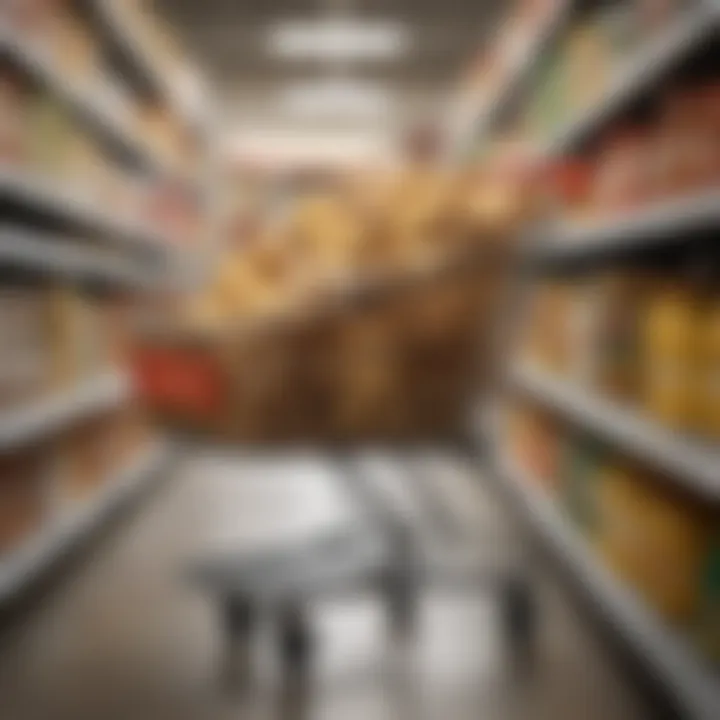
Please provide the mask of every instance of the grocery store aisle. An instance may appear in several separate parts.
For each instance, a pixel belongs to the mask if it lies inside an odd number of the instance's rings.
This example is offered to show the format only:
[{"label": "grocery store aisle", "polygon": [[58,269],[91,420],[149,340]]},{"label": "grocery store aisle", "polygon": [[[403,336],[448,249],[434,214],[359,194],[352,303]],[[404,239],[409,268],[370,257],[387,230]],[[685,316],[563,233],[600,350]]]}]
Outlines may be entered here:
[{"label": "grocery store aisle", "polygon": [[[421,630],[414,652],[403,661],[391,648],[383,629],[383,615],[374,603],[361,601],[319,609],[315,619],[322,642],[312,691],[304,698],[282,696],[268,654],[261,649],[255,680],[245,695],[233,695],[220,687],[218,667],[222,639],[212,603],[182,577],[188,562],[206,549],[234,543],[247,547],[283,536],[299,537],[347,521],[352,512],[341,490],[331,482],[332,467],[309,455],[283,458],[226,455],[206,450],[181,463],[174,478],[169,478],[34,610],[23,625],[6,634],[0,649],[0,716],[3,720],[112,719],[321,718],[422,718],[443,720],[529,718],[560,720],[567,718],[634,720],[643,717],[639,703],[554,589],[543,590],[542,661],[535,678],[522,688],[508,676],[496,627],[495,605],[484,595],[465,597],[429,594],[424,604]],[[446,463],[433,469],[468,524],[483,529],[483,538],[494,537],[493,548],[506,553],[511,532],[501,511],[465,477],[448,473]],[[418,493],[410,493],[394,492],[395,501],[414,517],[424,517]]]}]

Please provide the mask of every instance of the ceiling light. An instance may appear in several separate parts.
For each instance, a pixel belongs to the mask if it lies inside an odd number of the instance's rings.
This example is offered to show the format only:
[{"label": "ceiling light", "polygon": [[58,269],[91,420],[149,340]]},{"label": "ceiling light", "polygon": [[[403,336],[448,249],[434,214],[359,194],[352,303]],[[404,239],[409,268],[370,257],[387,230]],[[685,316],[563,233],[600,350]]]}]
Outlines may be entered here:
[{"label": "ceiling light", "polygon": [[227,158],[232,162],[254,162],[270,166],[287,166],[295,163],[299,165],[317,163],[342,164],[346,163],[392,161],[394,146],[384,134],[361,132],[305,132],[289,130],[269,130],[265,128],[247,128],[227,137]]},{"label": "ceiling light", "polygon": [[374,116],[391,111],[391,97],[387,90],[375,84],[336,80],[325,81],[305,82],[290,85],[281,91],[281,103],[286,110],[293,115],[306,118],[313,118],[333,116]]},{"label": "ceiling light", "polygon": [[349,60],[370,59],[389,59],[399,56],[407,50],[408,39],[405,27],[400,23],[385,21],[356,21],[344,19],[328,19],[326,20],[292,20],[279,23],[270,29],[268,35],[268,48],[272,54],[282,58],[295,60],[300,59]]}]

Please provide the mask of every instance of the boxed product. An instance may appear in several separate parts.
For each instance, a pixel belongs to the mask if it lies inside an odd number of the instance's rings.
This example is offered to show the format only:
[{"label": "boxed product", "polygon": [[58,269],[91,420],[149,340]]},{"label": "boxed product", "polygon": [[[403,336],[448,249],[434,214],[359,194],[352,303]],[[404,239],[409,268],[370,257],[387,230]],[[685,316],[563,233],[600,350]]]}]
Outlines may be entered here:
[{"label": "boxed product", "polygon": [[547,213],[553,218],[561,214],[570,221],[581,221],[591,214],[593,209],[591,205],[594,179],[594,167],[591,161],[578,158],[572,158],[555,161],[547,168],[546,181],[541,190]]},{"label": "boxed product", "polygon": [[651,39],[664,29],[683,12],[687,11],[689,6],[694,5],[694,0],[637,0],[638,24],[642,35],[647,39]]},{"label": "boxed product", "polygon": [[566,316],[565,326],[567,351],[567,364],[565,378],[587,387],[594,387],[599,375],[600,355],[603,350],[603,338],[601,334],[603,316],[602,289],[596,277],[575,279],[568,285],[570,294]]},{"label": "boxed product", "polygon": [[75,289],[69,286],[59,285],[52,290],[52,353],[54,385],[60,388],[67,387],[98,373],[103,365],[100,361],[102,342],[102,332],[99,324],[93,322],[94,311],[88,301]]},{"label": "boxed product", "polygon": [[116,448],[117,456],[111,463],[113,467],[121,468],[132,462],[150,442],[152,436],[151,425],[147,416],[147,412],[143,402],[135,397],[115,411],[117,440]]},{"label": "boxed product", "polygon": [[21,164],[26,160],[27,150],[27,142],[26,127],[28,115],[28,94],[20,79],[14,72],[0,63],[0,162],[4,164]]},{"label": "boxed product", "polygon": [[106,162],[101,153],[94,138],[85,133],[79,132],[73,134],[69,140],[68,158],[63,181],[73,194],[91,200],[103,202],[103,186],[106,181]]},{"label": "boxed product", "polygon": [[50,37],[56,15],[52,4],[45,0],[5,0],[0,7],[0,18],[15,30],[21,33],[26,38],[34,42],[39,46]]},{"label": "boxed product", "polygon": [[567,372],[571,355],[569,324],[573,306],[573,288],[571,283],[567,281],[554,280],[540,285],[533,297],[533,305],[530,310],[529,329],[529,351],[531,359],[550,371],[562,375]]},{"label": "boxed product", "polygon": [[135,379],[140,393],[151,406],[155,408],[164,416],[215,428],[226,427],[229,421],[232,398],[226,348],[216,348],[210,344],[187,342],[157,345],[151,344],[137,349],[134,358]]},{"label": "boxed product", "polygon": [[45,93],[37,92],[30,97],[27,130],[28,161],[33,168],[45,175],[62,180],[67,176],[71,157],[72,139],[76,131],[66,110],[59,101]]},{"label": "boxed product", "polygon": [[117,298],[102,304],[98,311],[101,317],[98,321],[102,326],[102,334],[106,341],[106,359],[109,365],[118,368],[126,368],[131,360],[132,340],[132,326],[133,308],[130,302],[122,298]]},{"label": "boxed product", "polygon": [[716,664],[720,663],[720,521],[716,517],[713,537],[709,545],[709,549],[703,563],[699,609],[695,623],[694,636],[696,644],[704,655]]},{"label": "boxed product", "polygon": [[97,63],[95,42],[89,27],[74,17],[70,8],[64,8],[65,12],[54,22],[52,45],[53,60],[58,63],[61,72],[79,83],[87,83],[91,77]]},{"label": "boxed product", "polygon": [[606,139],[600,150],[594,175],[592,202],[596,212],[600,215],[627,212],[647,200],[651,194],[653,182],[653,166],[652,161],[654,148],[646,131],[642,128],[628,126],[618,128]]},{"label": "boxed product", "polygon": [[531,478],[535,479],[554,493],[561,481],[561,471],[560,462],[566,451],[562,430],[558,422],[547,414],[532,406],[523,405],[513,409],[509,419],[508,429],[513,456],[528,473]]},{"label": "boxed product", "polygon": [[72,504],[84,501],[94,495],[105,480],[109,478],[114,470],[120,469],[113,463],[115,447],[118,441],[112,419],[112,413],[83,423],[66,432],[60,439],[58,445],[58,463],[56,467],[55,484],[62,503]]},{"label": "boxed product", "polygon": [[656,133],[656,191],[659,196],[677,197],[703,187],[712,185],[717,180],[719,163],[717,139],[717,128],[714,124],[717,111],[717,97],[713,85],[687,87],[671,91],[664,101]]},{"label": "boxed product", "polygon": [[637,402],[640,397],[645,370],[645,359],[642,335],[647,316],[648,308],[656,295],[658,285],[654,276],[633,270],[605,273],[598,278],[595,288],[596,303],[593,351],[595,356],[594,369],[594,384],[599,393],[624,402]]},{"label": "boxed product", "polygon": [[642,395],[643,407],[652,417],[667,426],[680,430],[692,427],[695,410],[693,379],[698,367],[698,308],[696,298],[689,283],[682,280],[664,282],[648,299],[642,326],[640,347],[643,384]]},{"label": "boxed product", "polygon": [[629,464],[609,465],[599,485],[601,528],[599,547],[610,567],[632,586],[661,614],[670,620],[687,624],[694,622],[702,608],[706,568],[712,550],[713,528],[717,522],[708,510],[690,499],[670,489],[672,485]]},{"label": "boxed product", "polygon": [[720,442],[720,294],[717,290],[717,274],[711,277],[715,288],[708,291],[701,300],[696,333],[698,348],[697,368],[693,376],[695,417],[694,429],[703,437],[710,441]]},{"label": "boxed product", "polygon": [[568,101],[565,109],[571,116],[581,112],[590,107],[603,93],[611,80],[612,59],[608,45],[599,25],[588,23],[572,30],[567,41],[563,61],[565,76],[565,95]]},{"label": "boxed product", "polygon": [[611,79],[617,78],[617,73],[623,71],[626,62],[642,41],[640,28],[641,20],[637,2],[629,2],[603,7],[597,16],[596,22],[602,35],[611,66]]},{"label": "boxed product", "polygon": [[579,528],[589,537],[595,537],[598,530],[598,503],[597,499],[599,479],[607,452],[597,441],[586,436],[573,434],[568,439],[561,461],[561,501],[566,511]]},{"label": "boxed product", "polygon": [[35,449],[25,452],[0,455],[0,553],[7,552],[20,544],[39,530],[46,515],[46,473],[43,460],[44,453]]},{"label": "boxed product", "polygon": [[0,347],[4,348],[0,356],[0,410],[28,403],[48,392],[51,386],[52,368],[50,360],[52,345],[50,317],[50,300],[46,292],[33,288],[7,287],[0,288]]},{"label": "boxed product", "polygon": [[106,414],[101,420],[101,425],[98,429],[98,434],[103,441],[105,455],[104,460],[106,467],[105,477],[109,477],[114,472],[119,471],[130,463],[140,450],[143,440],[142,416],[136,404],[131,401],[124,406],[114,409]]},{"label": "boxed product", "polygon": [[528,123],[532,131],[533,139],[542,143],[554,134],[566,119],[569,102],[567,95],[566,73],[567,69],[563,56],[559,53],[549,53],[546,60],[541,60],[542,65],[539,75],[539,82],[528,111]]}]

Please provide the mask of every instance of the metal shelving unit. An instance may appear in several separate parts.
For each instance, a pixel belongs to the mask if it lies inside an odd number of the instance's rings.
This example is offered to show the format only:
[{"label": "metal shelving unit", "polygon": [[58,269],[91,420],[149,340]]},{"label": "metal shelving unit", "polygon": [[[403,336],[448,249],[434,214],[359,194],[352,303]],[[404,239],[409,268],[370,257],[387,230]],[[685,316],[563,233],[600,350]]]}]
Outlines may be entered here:
[{"label": "metal shelving unit", "polygon": [[98,18],[119,51],[127,58],[143,81],[149,87],[180,117],[186,118],[190,124],[197,125],[197,118],[193,118],[186,104],[183,100],[178,90],[145,47],[142,42],[137,36],[114,0],[95,0],[94,5]]},{"label": "metal shelving unit", "polygon": [[0,451],[12,450],[29,444],[55,432],[64,427],[83,418],[119,405],[130,397],[130,383],[128,378],[119,372],[110,371],[96,378],[83,382],[72,388],[16,409],[4,410],[0,415]]},{"label": "metal shelving unit", "polygon": [[589,598],[607,623],[624,642],[627,647],[645,666],[674,701],[682,716],[699,720],[714,720],[720,716],[720,682],[717,676],[681,638],[646,606],[633,592],[618,580],[605,568],[582,536],[539,489],[540,485],[507,460],[500,460],[499,469],[503,484],[527,522],[549,550],[569,571],[570,575]]},{"label": "metal shelving unit", "polygon": [[509,78],[490,100],[481,101],[469,111],[462,112],[462,116],[457,123],[459,127],[453,140],[453,148],[455,152],[460,151],[472,137],[479,137],[489,133],[497,119],[523,86],[530,72],[565,21],[573,5],[573,0],[559,0],[553,12],[537,33],[527,52],[521,56],[509,73]]},{"label": "metal shelving unit", "polygon": [[702,443],[662,427],[629,408],[622,407],[611,401],[592,394],[580,387],[554,377],[538,369],[527,366],[515,369],[512,382],[522,391],[529,394],[536,400],[574,421],[616,446],[667,474],[674,483],[708,501],[715,503],[720,502],[720,449]]},{"label": "metal shelving unit", "polygon": [[33,47],[30,42],[20,37],[9,28],[0,24],[0,55],[5,55],[65,104],[70,110],[82,117],[93,131],[120,149],[143,167],[149,169],[154,173],[165,175],[169,174],[169,169],[148,144],[117,118],[117,109],[109,106],[92,88],[83,89],[56,69],[51,58],[46,56],[40,48]]},{"label": "metal shelving unit", "polygon": [[720,4],[715,0],[705,0],[694,9],[685,13],[666,30],[630,58],[617,79],[606,93],[585,112],[561,128],[546,150],[547,155],[553,157],[573,150],[597,132],[622,111],[631,101],[652,88],[654,84],[703,42],[709,40],[718,29],[720,21]]},{"label": "metal shelving unit", "polygon": [[[605,567],[581,533],[543,491],[542,487],[513,463],[506,450],[499,450],[492,464],[506,493],[532,532],[567,571],[569,578],[659,689],[682,718],[709,720],[720,717],[720,677],[686,641],[628,586]],[[662,427],[628,407],[592,394],[580,386],[523,363],[508,372],[510,394],[524,394],[622,451],[661,471],[663,479],[714,508],[720,500],[720,450]],[[526,260],[533,269],[533,280],[555,261],[576,260],[600,265],[627,252],[645,251],[655,253],[671,247],[681,249],[720,230],[720,188],[712,188],[684,197],[658,202],[594,225],[562,225],[537,228],[524,248]],[[709,0],[694,6],[626,61],[615,82],[589,109],[560,127],[546,147],[540,148],[537,159],[554,159],[581,149],[608,125],[654,91],[665,78],[718,39],[720,24],[720,2]],[[503,448],[502,437],[497,437],[498,419],[494,414],[482,436],[496,438],[495,446]]]},{"label": "metal shelving unit", "polygon": [[[92,187],[73,186],[73,181],[44,175],[27,167],[0,163],[0,203],[10,211],[0,227],[0,266],[14,282],[36,281],[36,275],[59,277],[70,283],[84,283],[92,293],[119,284],[123,291],[157,289],[166,281],[172,283],[177,251],[170,238],[111,204],[94,197]],[[165,442],[157,442],[119,469],[112,470],[93,496],[80,503],[61,503],[50,467],[40,489],[44,515],[42,524],[34,534],[0,556],[0,605],[12,601],[69,553],[91,537],[111,515],[139,492],[172,452]],[[111,158],[135,177],[190,182],[134,128],[120,100],[113,100],[110,87],[104,88],[101,78],[85,83],[65,74],[45,48],[0,22],[0,55],[76,120],[79,131],[94,139]],[[72,387],[18,406],[6,407],[0,413],[0,453],[46,452],[42,443],[74,424],[124,405],[133,397],[130,377],[124,371],[107,369],[103,374],[81,380]],[[112,55],[115,44],[106,31],[97,29],[103,49]],[[89,0],[75,6],[75,11],[91,16],[99,2]],[[143,49],[138,45],[132,50],[142,57]],[[111,2],[103,6],[115,14]],[[131,32],[124,37],[134,42]]]},{"label": "metal shelving unit", "polygon": [[123,217],[99,208],[97,204],[63,188],[58,188],[56,183],[20,168],[6,167],[0,169],[0,198],[14,203],[32,211],[103,235],[132,248],[148,250],[161,253],[169,252],[170,243],[154,232],[134,222],[129,222]]},{"label": "metal shelving unit", "polygon": [[648,206],[595,225],[570,225],[542,231],[538,240],[527,248],[534,260],[557,260],[578,258],[591,255],[659,247],[679,240],[683,241],[689,234],[700,232],[707,233],[720,231],[720,187],[699,192],[695,195],[654,203]]},{"label": "metal shelving unit", "polygon": [[71,241],[62,236],[30,230],[16,226],[0,227],[0,265],[24,269],[43,274],[125,287],[148,288],[153,281],[154,275],[143,263],[130,261],[107,252]]},{"label": "metal shelving unit", "polygon": [[[540,155],[547,157],[555,157],[575,149],[595,134],[640,95],[647,91],[700,44],[711,39],[720,26],[720,4],[715,0],[702,0],[694,9],[686,12],[667,29],[628,59],[609,89],[589,108],[560,128]],[[530,49],[510,74],[509,80],[498,91],[493,99],[465,114],[459,122],[458,139],[454,141],[454,147],[463,147],[466,137],[472,134],[477,137],[489,132],[498,116],[523,85],[527,76],[577,5],[577,0],[566,0],[558,3],[555,13],[541,30]]]},{"label": "metal shelving unit", "polygon": [[79,546],[103,525],[107,519],[138,493],[169,458],[169,449],[159,442],[133,461],[130,465],[111,475],[96,495],[79,508],[63,513],[43,527],[39,533],[15,551],[0,558],[0,605],[6,604],[53,567],[59,561]]}]

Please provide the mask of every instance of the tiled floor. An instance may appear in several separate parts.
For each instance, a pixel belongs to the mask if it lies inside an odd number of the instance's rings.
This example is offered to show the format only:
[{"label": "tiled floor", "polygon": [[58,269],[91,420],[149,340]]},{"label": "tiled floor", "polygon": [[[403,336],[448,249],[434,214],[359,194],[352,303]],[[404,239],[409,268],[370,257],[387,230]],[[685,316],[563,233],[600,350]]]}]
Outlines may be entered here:
[{"label": "tiled floor", "polygon": [[[55,587],[54,591],[17,626],[4,635],[0,649],[0,719],[5,720],[200,720],[285,718],[343,720],[468,720],[477,718],[489,720],[638,720],[643,717],[639,700],[612,666],[612,662],[551,583],[543,579],[541,636],[537,671],[531,679],[519,683],[509,670],[498,629],[497,610],[492,593],[429,592],[423,599],[420,629],[412,645],[402,650],[387,639],[381,607],[369,597],[320,606],[313,611],[320,647],[309,690],[283,691],[268,641],[258,649],[254,675],[244,692],[227,692],[220,679],[223,638],[212,600],[187,580],[187,567],[209,549],[305,537],[319,529],[341,526],[355,516],[346,491],[332,480],[333,466],[311,455],[268,457],[203,451],[187,459]],[[439,483],[451,509],[445,516],[422,499],[428,494],[397,478],[378,459],[368,461],[383,492],[435,542],[462,541],[496,559],[516,556],[515,534],[501,508],[469,477],[449,471],[447,461],[424,458],[429,486]],[[457,533],[458,521],[460,517],[466,532]]]}]

